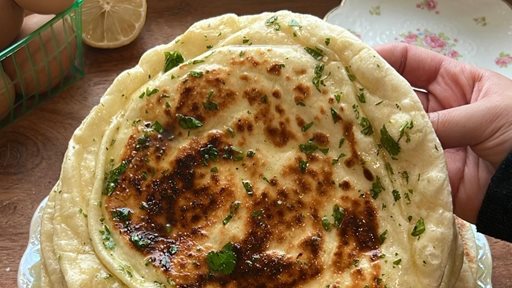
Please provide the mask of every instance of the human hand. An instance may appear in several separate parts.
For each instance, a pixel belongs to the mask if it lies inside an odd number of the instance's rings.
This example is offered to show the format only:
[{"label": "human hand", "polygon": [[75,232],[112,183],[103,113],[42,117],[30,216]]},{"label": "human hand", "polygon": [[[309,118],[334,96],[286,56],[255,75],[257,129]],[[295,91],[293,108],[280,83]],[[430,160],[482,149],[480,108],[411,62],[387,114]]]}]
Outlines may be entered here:
[{"label": "human hand", "polygon": [[488,185],[498,166],[512,150],[512,80],[496,73],[471,66],[425,49],[401,43],[384,45],[376,48],[377,52],[406,79],[412,86],[426,91],[417,93],[444,148],[453,199],[454,211],[458,216],[470,222],[475,223]]}]

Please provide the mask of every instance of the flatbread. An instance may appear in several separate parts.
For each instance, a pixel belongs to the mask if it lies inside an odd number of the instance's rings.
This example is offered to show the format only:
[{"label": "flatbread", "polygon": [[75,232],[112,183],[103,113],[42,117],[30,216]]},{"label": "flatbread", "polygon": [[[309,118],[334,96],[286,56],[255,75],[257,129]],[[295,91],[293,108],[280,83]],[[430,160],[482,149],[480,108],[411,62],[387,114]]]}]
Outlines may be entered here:
[{"label": "flatbread", "polygon": [[[121,74],[71,138],[60,176],[61,191],[55,195],[55,209],[52,224],[43,229],[53,229],[53,248],[67,287],[256,287],[452,287],[459,276],[463,255],[452,212],[451,197],[442,149],[427,117],[409,84],[373,50],[344,29],[326,23],[316,17],[281,11],[249,16],[225,15],[199,22],[169,44],[156,47],[145,53],[137,66]],[[179,54],[185,62],[167,71],[172,61],[180,62]]]}]

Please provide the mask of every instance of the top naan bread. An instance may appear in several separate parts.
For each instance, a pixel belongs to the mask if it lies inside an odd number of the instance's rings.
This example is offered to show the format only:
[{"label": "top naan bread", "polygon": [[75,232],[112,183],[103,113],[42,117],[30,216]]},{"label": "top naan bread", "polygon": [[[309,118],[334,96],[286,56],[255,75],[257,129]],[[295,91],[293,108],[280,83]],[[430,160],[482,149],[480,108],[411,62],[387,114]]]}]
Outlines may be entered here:
[{"label": "top naan bread", "polygon": [[330,25],[315,17],[282,11],[251,16],[225,15],[199,22],[170,44],[157,47],[144,54],[138,66],[121,74],[73,136],[64,161],[59,188],[51,198],[55,203],[46,227],[54,232],[50,261],[58,261],[68,287],[104,286],[157,287],[404,287],[452,287],[458,278],[462,263],[462,251],[454,223],[449,186],[442,148],[419,101],[409,85],[375,52],[344,29]]}]

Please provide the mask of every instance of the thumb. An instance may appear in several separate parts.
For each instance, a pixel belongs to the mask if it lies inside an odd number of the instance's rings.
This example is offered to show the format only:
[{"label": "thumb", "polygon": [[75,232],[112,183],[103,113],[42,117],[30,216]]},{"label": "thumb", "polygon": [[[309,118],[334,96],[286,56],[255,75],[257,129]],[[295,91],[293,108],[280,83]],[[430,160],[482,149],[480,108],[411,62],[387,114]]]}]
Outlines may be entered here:
[{"label": "thumb", "polygon": [[489,123],[485,123],[486,115],[493,112],[487,111],[483,105],[467,104],[468,105],[459,106],[443,110],[432,112],[428,114],[433,127],[442,144],[444,149],[450,148],[471,146],[482,142],[485,138],[485,125],[489,125]]}]

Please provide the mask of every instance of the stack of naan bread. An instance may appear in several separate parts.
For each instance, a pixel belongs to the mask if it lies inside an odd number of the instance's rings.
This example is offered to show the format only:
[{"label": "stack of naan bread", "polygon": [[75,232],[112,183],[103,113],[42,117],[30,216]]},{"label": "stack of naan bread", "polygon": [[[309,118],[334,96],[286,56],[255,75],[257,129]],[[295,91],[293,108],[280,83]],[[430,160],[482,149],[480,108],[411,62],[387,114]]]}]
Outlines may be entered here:
[{"label": "stack of naan bread", "polygon": [[51,193],[43,214],[41,236],[41,283],[43,287],[454,287],[476,287],[474,259],[463,258],[463,245],[474,247],[474,239],[466,224],[461,221],[462,241],[455,223],[443,150],[419,101],[408,83],[373,50],[344,29],[326,23],[316,17],[282,11],[250,16],[225,15],[199,22],[169,44],[156,47],[145,53],[137,66],[120,74],[72,137],[62,167],[60,179]]}]

